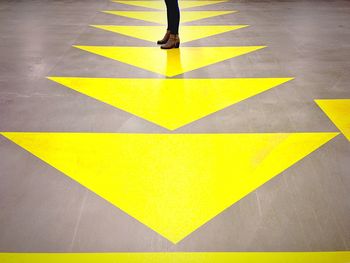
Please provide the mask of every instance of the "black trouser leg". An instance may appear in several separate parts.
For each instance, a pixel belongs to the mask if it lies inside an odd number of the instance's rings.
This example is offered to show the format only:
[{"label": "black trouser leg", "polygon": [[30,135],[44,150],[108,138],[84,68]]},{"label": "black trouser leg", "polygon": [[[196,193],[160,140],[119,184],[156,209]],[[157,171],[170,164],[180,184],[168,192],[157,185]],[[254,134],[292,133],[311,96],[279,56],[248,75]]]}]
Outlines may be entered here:
[{"label": "black trouser leg", "polygon": [[165,0],[165,1],[167,9],[168,30],[170,30],[171,34],[178,34],[180,18],[180,12],[178,4],[178,0]]}]

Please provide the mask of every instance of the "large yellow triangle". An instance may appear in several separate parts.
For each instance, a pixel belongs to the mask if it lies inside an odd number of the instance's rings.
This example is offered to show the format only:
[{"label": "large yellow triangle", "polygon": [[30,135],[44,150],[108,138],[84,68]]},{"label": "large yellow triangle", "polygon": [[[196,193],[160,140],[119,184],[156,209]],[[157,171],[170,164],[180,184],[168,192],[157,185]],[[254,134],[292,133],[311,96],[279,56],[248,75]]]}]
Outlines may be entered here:
[{"label": "large yellow triangle", "polygon": [[0,253],[0,262],[9,263],[44,263],[51,262],[56,263],[60,262],[69,263],[171,263],[169,262],[178,263],[282,263],[350,263],[350,251],[336,251],[334,252],[148,252],[140,253],[134,252],[130,253]]},{"label": "large yellow triangle", "polygon": [[[104,25],[93,25],[93,27],[117,33],[136,38],[153,42],[162,37],[164,34],[165,29],[164,26],[126,26]],[[181,41],[183,43],[207,37],[235,30],[242,28],[247,27],[247,25],[241,25],[225,26],[215,25],[213,26],[184,26],[180,27],[180,31]]]},{"label": "large yellow triangle", "polygon": [[[141,7],[151,8],[161,10],[165,10],[166,6],[164,1],[134,1],[130,0],[126,1],[121,1],[115,0],[112,2],[129,5]],[[227,2],[229,2],[225,0],[221,1],[215,1],[212,0],[208,1],[179,1],[179,8],[182,9],[205,6],[215,4]]]},{"label": "large yellow triangle", "polygon": [[59,77],[50,77],[50,79],[72,89],[138,116],[171,130],[175,129],[250,97],[279,85],[292,79],[290,78],[247,78],[225,79],[131,79],[123,78],[119,79],[107,78],[81,78]]},{"label": "large yellow triangle", "polygon": [[320,107],[337,127],[346,137],[350,142],[350,99],[329,99],[327,100],[316,100],[316,102]]},{"label": "large yellow triangle", "polygon": [[13,133],[1,133],[1,134],[68,176],[102,197],[169,240],[176,243],[251,192],[312,152],[336,136],[339,133],[229,134],[119,134],[97,133]]},{"label": "large yellow triangle", "polygon": [[[166,13],[162,11],[102,11],[106,13],[130,18],[137,19],[149,22],[152,22],[160,24],[167,24],[167,20]],[[181,23],[190,22],[222,15],[231,14],[237,11],[181,11]]]},{"label": "large yellow triangle", "polygon": [[183,47],[179,49],[163,50],[158,47],[134,47],[112,46],[74,46],[74,47],[99,55],[112,59],[141,68],[170,77],[174,76],[232,58],[264,48],[266,46],[253,46],[231,47]]}]

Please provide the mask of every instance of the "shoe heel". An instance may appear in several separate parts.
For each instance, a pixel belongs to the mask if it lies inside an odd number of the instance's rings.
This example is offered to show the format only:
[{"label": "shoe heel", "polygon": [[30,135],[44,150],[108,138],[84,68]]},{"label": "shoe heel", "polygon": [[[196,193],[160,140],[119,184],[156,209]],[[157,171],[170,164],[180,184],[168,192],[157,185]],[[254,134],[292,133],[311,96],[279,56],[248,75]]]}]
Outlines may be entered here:
[{"label": "shoe heel", "polygon": [[180,42],[179,42],[177,43],[176,43],[174,47],[177,48],[181,47],[180,46]]}]

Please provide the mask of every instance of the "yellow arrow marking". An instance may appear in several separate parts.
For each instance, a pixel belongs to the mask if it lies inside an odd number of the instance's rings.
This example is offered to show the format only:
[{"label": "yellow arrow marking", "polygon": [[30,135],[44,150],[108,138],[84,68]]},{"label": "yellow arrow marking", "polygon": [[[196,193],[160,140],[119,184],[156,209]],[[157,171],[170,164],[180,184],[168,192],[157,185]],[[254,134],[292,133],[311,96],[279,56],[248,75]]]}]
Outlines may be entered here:
[{"label": "yellow arrow marking", "polygon": [[171,130],[173,130],[236,103],[277,86],[292,79],[290,78],[248,78],[226,79],[129,79],[123,78],[119,79],[107,78],[82,78],[60,77],[49,77],[49,79],[77,91],[94,98],[133,114]]},{"label": "yellow arrow marking", "polygon": [[[161,10],[165,10],[166,8],[165,2],[163,1],[116,1],[118,0],[114,1],[113,2],[122,4],[149,8]],[[229,1],[223,0],[225,1],[214,1],[210,0],[212,1],[179,1],[179,8],[182,9],[190,8],[194,7],[198,7],[228,2]]]},{"label": "yellow arrow marking", "polygon": [[350,142],[350,99],[332,99],[330,100],[316,100],[316,102],[320,107],[327,115],[331,120],[346,137]]},{"label": "yellow arrow marking", "polygon": [[[153,42],[155,42],[164,35],[165,29],[163,26],[125,26],[103,25],[92,25],[93,27],[117,33],[136,38]],[[247,27],[247,25],[237,25],[233,26],[184,26],[180,27],[180,31],[181,41],[183,43],[204,38],[212,36]]]},{"label": "yellow arrow marking", "polygon": [[180,49],[162,50],[158,47],[133,47],[111,46],[75,46],[73,47],[99,55],[141,68],[170,77],[210,65],[245,54],[264,48],[266,46],[253,46],[231,47],[183,47]]},{"label": "yellow arrow marking", "polygon": [[1,134],[76,181],[107,200],[169,240],[176,243],[242,198],[335,137],[339,133],[239,134],[117,134],[95,133],[15,133],[1,133]]},{"label": "yellow arrow marking", "polygon": [[[121,16],[130,18],[135,19],[162,24],[167,24],[166,12],[160,11],[101,11],[108,14]],[[222,15],[231,14],[238,11],[181,11],[181,23],[185,23],[218,16]]]}]

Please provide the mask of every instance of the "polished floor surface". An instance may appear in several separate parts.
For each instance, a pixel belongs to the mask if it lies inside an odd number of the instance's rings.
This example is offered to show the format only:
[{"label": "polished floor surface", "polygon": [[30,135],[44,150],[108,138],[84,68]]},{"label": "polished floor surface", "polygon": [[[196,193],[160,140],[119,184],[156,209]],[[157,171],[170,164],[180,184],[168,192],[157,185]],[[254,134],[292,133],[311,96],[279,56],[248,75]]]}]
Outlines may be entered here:
[{"label": "polished floor surface", "polygon": [[[0,251],[12,254],[0,254],[9,262],[48,262],[50,255],[31,254],[29,259],[11,257],[17,252],[139,252],[135,254],[120,254],[114,259],[105,254],[103,262],[123,261],[130,262],[228,262],[247,259],[251,255],[218,252],[321,252],[311,259],[309,254],[256,254],[251,262],[278,262],[285,257],[302,262],[347,262],[349,253],[331,254],[323,252],[350,251],[350,61],[350,1],[330,1],[295,0],[277,1],[199,1],[182,0],[181,48],[167,51],[159,49],[155,42],[164,32],[165,15],[163,1],[48,0],[12,1],[2,0],[0,7]],[[142,252],[196,252],[184,255],[180,253],[138,254]],[[84,254],[70,262],[84,262]]]}]

